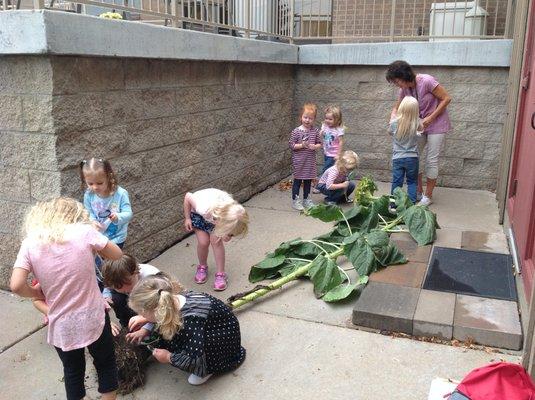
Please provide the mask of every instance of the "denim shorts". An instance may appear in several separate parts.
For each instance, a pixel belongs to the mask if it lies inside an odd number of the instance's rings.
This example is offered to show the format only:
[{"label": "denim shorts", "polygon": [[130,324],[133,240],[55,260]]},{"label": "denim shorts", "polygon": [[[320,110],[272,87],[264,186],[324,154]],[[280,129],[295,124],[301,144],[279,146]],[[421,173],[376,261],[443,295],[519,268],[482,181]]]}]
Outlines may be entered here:
[{"label": "denim shorts", "polygon": [[214,225],[214,224],[209,222],[205,220],[203,216],[197,213],[191,211],[190,216],[190,217],[192,221],[192,226],[197,229],[204,231],[210,234],[213,230],[215,226]]}]

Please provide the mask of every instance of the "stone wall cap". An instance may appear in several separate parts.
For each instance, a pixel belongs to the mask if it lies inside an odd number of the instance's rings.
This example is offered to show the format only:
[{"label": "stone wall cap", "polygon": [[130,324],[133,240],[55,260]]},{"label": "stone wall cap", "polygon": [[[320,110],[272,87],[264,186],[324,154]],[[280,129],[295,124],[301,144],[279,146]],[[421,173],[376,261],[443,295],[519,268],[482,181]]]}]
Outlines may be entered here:
[{"label": "stone wall cap", "polygon": [[258,62],[282,64],[296,64],[298,59],[298,46],[289,44],[260,40],[254,40],[169,27],[165,27],[131,21],[112,20],[86,15],[47,10],[20,10],[0,13],[0,24],[3,28],[0,43],[0,55],[21,55],[44,54],[172,59],[247,62]]},{"label": "stone wall cap", "polygon": [[497,39],[495,40],[468,40],[446,41],[407,42],[371,43],[324,44],[312,45],[301,45],[299,51],[299,64],[308,65],[387,65],[396,60],[402,59],[416,66],[462,66],[509,67],[513,41],[508,39]]},{"label": "stone wall cap", "polygon": [[44,54],[194,60],[314,65],[387,65],[396,59],[403,59],[416,66],[460,66],[509,67],[513,41],[508,39],[410,42],[297,45],[242,38],[127,21],[105,19],[92,16],[47,10],[20,10],[0,13],[0,25],[3,29],[0,44],[0,55],[31,55]]}]

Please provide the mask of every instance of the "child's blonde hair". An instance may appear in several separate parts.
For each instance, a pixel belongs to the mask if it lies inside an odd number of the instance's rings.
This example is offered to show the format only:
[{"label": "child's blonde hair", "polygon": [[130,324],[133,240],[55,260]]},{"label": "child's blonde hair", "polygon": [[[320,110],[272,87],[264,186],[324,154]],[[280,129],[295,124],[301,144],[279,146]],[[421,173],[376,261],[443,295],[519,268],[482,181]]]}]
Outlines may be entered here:
[{"label": "child's blonde hair", "polygon": [[302,117],[305,112],[308,112],[313,114],[315,119],[317,115],[317,107],[315,104],[311,103],[305,103],[302,108],[301,111],[300,116]]},{"label": "child's blonde hair", "polygon": [[414,97],[410,96],[405,96],[401,102],[398,108],[397,112],[397,116],[398,126],[396,134],[396,139],[401,140],[406,139],[413,135],[416,135],[419,123],[419,108],[418,101]]},{"label": "child's blonde hair", "polygon": [[82,160],[79,165],[79,170],[81,182],[81,190],[83,191],[87,188],[85,180],[85,173],[90,172],[97,173],[95,172],[101,171],[105,174],[107,181],[107,189],[110,193],[114,193],[117,189],[118,185],[117,179],[109,161],[105,159],[96,158],[92,158],[88,160]]},{"label": "child's blonde hair", "polygon": [[333,127],[338,127],[342,126],[342,114],[341,110],[338,106],[334,105],[329,105],[331,106],[326,107],[324,111],[325,115],[329,113],[333,115],[334,123],[333,122]]},{"label": "child's blonde hair", "polygon": [[61,197],[45,202],[40,202],[33,206],[27,214],[24,226],[25,235],[44,243],[62,243],[66,226],[71,224],[80,223],[90,223],[89,219],[89,215],[82,204],[75,200],[70,198]]},{"label": "child's blonde hair", "polygon": [[350,150],[345,150],[342,154],[336,161],[336,165],[339,170],[349,171],[353,170],[358,167],[359,163],[359,157],[355,152]]},{"label": "child's blonde hair", "polygon": [[219,237],[223,237],[228,235],[237,236],[244,236],[248,230],[249,217],[244,207],[233,199],[232,202],[214,207],[211,211],[212,216],[215,222],[214,234]]},{"label": "child's blonde hair", "polygon": [[130,294],[128,303],[129,307],[139,314],[146,311],[154,313],[159,332],[164,339],[169,340],[181,329],[183,323],[179,306],[175,301],[175,296],[183,291],[182,287],[179,283],[164,275],[159,275],[155,276],[149,276],[142,279],[135,285]]}]

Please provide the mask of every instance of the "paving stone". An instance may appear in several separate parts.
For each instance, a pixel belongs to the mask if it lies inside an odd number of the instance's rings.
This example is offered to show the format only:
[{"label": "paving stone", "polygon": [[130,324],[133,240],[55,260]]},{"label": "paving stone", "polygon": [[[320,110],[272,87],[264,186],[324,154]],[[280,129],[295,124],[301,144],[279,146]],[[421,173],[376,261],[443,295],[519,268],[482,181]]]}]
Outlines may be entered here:
[{"label": "paving stone", "polygon": [[421,288],[427,268],[427,264],[423,263],[409,262],[405,264],[388,266],[370,275],[370,281],[376,282],[387,283],[395,285],[417,288]]},{"label": "paving stone", "polygon": [[505,234],[501,232],[493,232],[495,233],[472,231],[463,231],[462,234],[461,248],[469,250],[481,251],[485,251],[509,254],[509,250],[507,240]]},{"label": "paving stone", "polygon": [[462,241],[462,231],[455,229],[446,229],[437,229],[437,237],[433,244],[440,247],[455,248],[460,249]]},{"label": "paving stone", "polygon": [[400,286],[377,282],[370,282],[363,291],[353,310],[353,316],[352,320],[353,324],[376,329],[400,332],[412,334],[413,326],[413,318],[420,291],[420,288],[415,288]]},{"label": "paving stone", "polygon": [[453,338],[461,340],[466,340],[471,339],[480,344],[515,350],[520,350],[522,343],[522,333],[517,306],[516,302],[462,295],[457,295],[455,310],[453,330]]},{"label": "paving stone", "polygon": [[428,263],[432,247],[431,245],[422,246],[418,246],[417,242],[415,242],[412,238],[409,240],[392,240],[409,261],[413,262],[422,263]]},{"label": "paving stone", "polygon": [[452,293],[441,292],[422,289],[418,301],[414,317],[413,326],[413,335],[420,336],[438,337],[449,341],[452,337],[456,295]]}]

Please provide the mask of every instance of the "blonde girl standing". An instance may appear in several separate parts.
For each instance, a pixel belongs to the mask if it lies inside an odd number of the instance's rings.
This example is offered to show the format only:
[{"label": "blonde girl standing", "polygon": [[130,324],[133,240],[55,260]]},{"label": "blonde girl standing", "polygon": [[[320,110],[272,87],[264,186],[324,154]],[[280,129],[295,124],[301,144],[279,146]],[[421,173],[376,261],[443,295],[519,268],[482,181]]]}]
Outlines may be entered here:
[{"label": "blonde girl standing", "polygon": [[233,236],[244,236],[247,232],[249,219],[245,208],[234,200],[231,195],[221,190],[213,188],[209,188],[186,194],[184,200],[184,225],[188,232],[194,231],[197,241],[197,253],[199,262],[195,276],[195,283],[202,284],[206,282],[208,270],[207,259],[210,245],[213,251],[216,265],[214,285],[214,290],[221,291],[226,290],[228,277],[225,271],[225,253],[224,242],[229,242]]},{"label": "blonde girl standing", "polygon": [[[289,142],[289,146],[292,151],[293,184],[292,189],[292,207],[297,210],[302,210],[313,206],[314,204],[309,196],[313,179],[317,177],[316,152],[322,146],[319,131],[314,125],[317,113],[317,106],[311,103],[305,103],[301,111],[301,125],[293,130]],[[299,194],[301,184],[303,184],[303,202],[300,201]]]},{"label": "blonde girl standing", "polygon": [[[132,209],[130,203],[128,192],[118,185],[117,179],[109,161],[104,159],[92,158],[81,162],[79,168],[81,183],[81,187],[84,192],[84,205],[89,213],[91,220],[96,222],[101,232],[109,239],[122,249],[127,236],[128,225],[133,216]],[[101,269],[102,261],[98,257],[96,260],[96,272],[100,287],[103,289]],[[104,296],[110,298],[112,293],[106,290]]]},{"label": "blonde girl standing", "polygon": [[417,201],[417,190],[419,162],[418,155],[418,139],[419,133],[423,128],[420,123],[419,116],[419,107],[418,102],[413,96],[405,96],[400,103],[396,115],[390,122],[388,132],[393,138],[392,171],[392,180],[391,193],[393,193],[395,188],[402,187],[405,179],[407,183],[409,199],[414,203]]},{"label": "blonde girl standing", "polygon": [[134,331],[144,323],[151,322],[156,324],[159,340],[151,346],[153,356],[161,363],[168,364],[190,373],[188,382],[193,385],[200,385],[210,378],[212,374],[231,371],[240,366],[245,359],[246,351],[241,345],[241,340],[239,322],[229,307],[219,300],[207,294],[192,292],[184,292],[178,283],[174,282],[163,276],[149,276],[139,281],[133,289],[129,298],[129,306],[146,319],[132,324],[129,328]]},{"label": "blonde girl standing", "polygon": [[[62,362],[64,370],[64,381],[68,400],[79,400],[85,397],[84,379],[85,375],[85,359],[84,348],[87,347],[94,360],[98,376],[98,389],[104,400],[116,399],[117,377],[115,354],[109,318],[106,312],[107,304],[100,294],[94,274],[94,251],[99,252],[104,258],[117,259],[122,255],[120,248],[96,230],[89,221],[89,217],[82,204],[72,199],[59,198],[51,201],[36,204],[27,215],[25,225],[26,236],[21,245],[12,274],[10,287],[13,292],[23,297],[31,297],[46,300],[49,321],[47,342],[54,346]],[[27,284],[28,273],[33,273],[40,284],[33,286]]]},{"label": "blonde girl standing", "polygon": [[337,106],[328,106],[325,110],[325,118],[321,128],[321,133],[324,155],[324,163],[322,173],[323,174],[326,170],[334,165],[337,158],[342,154],[343,150],[344,133],[345,129],[342,122],[342,114],[340,108]]}]

